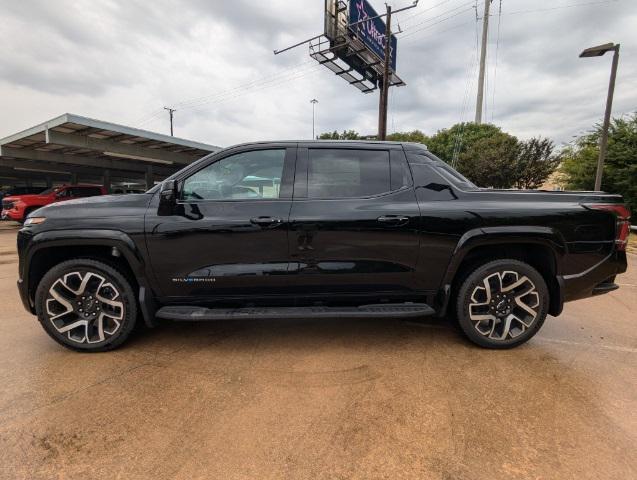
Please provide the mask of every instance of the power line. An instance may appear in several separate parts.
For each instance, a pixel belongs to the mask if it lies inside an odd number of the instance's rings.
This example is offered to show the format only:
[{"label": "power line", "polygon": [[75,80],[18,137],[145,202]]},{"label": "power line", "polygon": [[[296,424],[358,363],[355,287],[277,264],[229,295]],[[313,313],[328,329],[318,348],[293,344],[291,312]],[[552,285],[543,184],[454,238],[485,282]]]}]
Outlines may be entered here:
[{"label": "power line", "polygon": [[257,79],[227,90],[213,94],[194,98],[175,103],[174,105],[180,107],[181,109],[188,108],[199,105],[237,91],[248,90],[252,88],[257,87],[262,84],[277,80],[280,78],[296,74],[295,70],[302,71],[315,62],[308,60],[296,65],[289,67],[269,76]]},{"label": "power line", "polygon": [[470,95],[476,76],[476,72],[478,67],[479,57],[479,42],[478,38],[479,34],[478,30],[479,20],[477,11],[478,7],[478,2],[476,0],[474,9],[475,8],[476,13],[475,18],[475,52],[469,59],[467,67],[467,73],[462,105],[461,104],[460,121],[460,125],[459,130],[456,134],[454,141],[454,147],[451,160],[451,164],[454,169],[457,165],[460,151],[462,147],[462,143],[465,125],[464,124],[465,116],[468,111],[470,100]]},{"label": "power line", "polygon": [[293,80],[297,80],[309,74],[320,70],[321,64],[316,64],[304,72],[297,72],[296,76],[282,79],[281,81],[273,83],[271,82],[251,89],[246,91],[238,92],[232,95],[228,95],[222,98],[216,99],[214,101],[210,101],[198,106],[189,107],[193,112],[205,111],[208,107],[241,97],[242,96],[249,93],[254,93],[286,83]]},{"label": "power line", "polygon": [[530,13],[549,11],[567,8],[571,8],[587,6],[616,3],[620,0],[606,0],[602,1],[598,1],[582,3],[578,3],[566,5],[544,8],[524,10],[513,11],[505,13],[504,15],[510,15]]},{"label": "power line", "polygon": [[[448,11],[436,16],[430,18],[422,22],[410,26],[405,30],[409,33],[402,34],[400,38],[403,39],[413,35],[421,31],[426,30],[436,25],[469,11],[473,11],[473,7],[469,7],[462,10],[446,17],[443,16],[447,14],[458,9],[457,8]],[[432,20],[439,19],[438,21],[425,26],[425,27],[414,30],[411,30],[415,27],[426,24]]]},{"label": "power line", "polygon": [[[228,90],[212,95],[200,97],[176,103],[174,106],[179,106],[181,110],[188,110],[201,111],[203,107],[209,104],[216,104],[239,97],[252,91],[260,91],[264,89],[272,87],[300,78],[317,69],[318,65],[311,61],[305,61],[300,64],[287,68],[283,71],[265,78],[265,82],[263,79],[252,81]],[[142,123],[144,124],[152,121],[156,121],[163,112],[163,108],[159,110],[146,118]]]},{"label": "power line", "polygon": [[453,25],[454,26],[441,30],[437,30],[432,32],[428,35],[420,36],[402,42],[403,45],[407,43],[411,43],[415,41],[419,41],[434,36],[439,35],[446,32],[471,25],[473,25],[473,21],[465,22]]},{"label": "power line", "polygon": [[435,9],[440,6],[450,2],[452,0],[445,0],[443,1],[438,3],[418,12],[411,15],[403,18],[402,22],[405,23],[410,21],[411,19],[421,15]]},{"label": "power line", "polygon": [[145,115],[141,117],[137,120],[133,122],[133,125],[140,127],[158,118],[162,115],[164,111],[162,107],[153,111],[148,115]]}]

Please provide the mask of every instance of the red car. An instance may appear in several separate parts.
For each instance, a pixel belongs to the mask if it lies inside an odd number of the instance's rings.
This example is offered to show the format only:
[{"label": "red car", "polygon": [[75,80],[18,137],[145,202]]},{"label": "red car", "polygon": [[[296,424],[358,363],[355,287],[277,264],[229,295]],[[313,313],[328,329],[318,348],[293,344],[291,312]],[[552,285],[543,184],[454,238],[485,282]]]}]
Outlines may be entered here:
[{"label": "red car", "polygon": [[31,194],[8,196],[2,199],[2,219],[23,222],[31,211],[49,204],[62,201],[85,197],[104,195],[107,193],[105,187],[96,185],[81,185],[65,185],[58,187],[48,189],[38,194]]}]

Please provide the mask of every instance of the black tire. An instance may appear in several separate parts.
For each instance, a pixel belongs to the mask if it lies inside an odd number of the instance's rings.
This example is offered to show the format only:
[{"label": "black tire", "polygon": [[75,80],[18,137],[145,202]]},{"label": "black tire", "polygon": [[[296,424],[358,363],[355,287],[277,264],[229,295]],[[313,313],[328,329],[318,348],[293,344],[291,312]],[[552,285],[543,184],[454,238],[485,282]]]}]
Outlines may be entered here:
[{"label": "black tire", "polygon": [[482,347],[496,349],[505,349],[517,346],[527,341],[537,333],[544,323],[549,308],[549,293],[544,279],[540,273],[529,265],[521,261],[510,259],[502,259],[489,262],[475,268],[462,282],[456,301],[456,312],[459,325],[466,336],[473,342]]},{"label": "black tire", "polygon": [[[108,264],[92,259],[79,258],[62,262],[49,270],[43,277],[36,290],[35,303],[37,317],[45,331],[57,342],[72,350],[86,352],[101,352],[115,349],[127,340],[135,326],[137,315],[137,304],[135,295],[130,283],[123,274]],[[80,325],[70,330],[59,332],[78,322],[86,322],[86,325]],[[56,284],[54,291],[58,299],[54,298],[51,289]],[[68,310],[59,315],[62,308]],[[55,324],[51,317],[57,317]],[[78,287],[73,290],[69,286]]]}]

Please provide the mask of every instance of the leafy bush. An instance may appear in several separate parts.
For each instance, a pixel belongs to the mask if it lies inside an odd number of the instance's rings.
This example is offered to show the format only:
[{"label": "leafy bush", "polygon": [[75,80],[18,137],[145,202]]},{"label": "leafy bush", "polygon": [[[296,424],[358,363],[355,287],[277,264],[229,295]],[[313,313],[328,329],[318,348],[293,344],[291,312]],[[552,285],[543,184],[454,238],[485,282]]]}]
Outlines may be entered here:
[{"label": "leafy bush", "polygon": [[[634,212],[637,207],[637,112],[627,116],[612,119],[609,129],[608,148],[603,171],[602,182],[602,190],[609,192],[622,194],[626,202]],[[578,138],[565,148],[561,155],[560,180],[567,189],[586,190],[593,190],[599,152],[599,143],[602,127],[598,124],[588,133]]]}]

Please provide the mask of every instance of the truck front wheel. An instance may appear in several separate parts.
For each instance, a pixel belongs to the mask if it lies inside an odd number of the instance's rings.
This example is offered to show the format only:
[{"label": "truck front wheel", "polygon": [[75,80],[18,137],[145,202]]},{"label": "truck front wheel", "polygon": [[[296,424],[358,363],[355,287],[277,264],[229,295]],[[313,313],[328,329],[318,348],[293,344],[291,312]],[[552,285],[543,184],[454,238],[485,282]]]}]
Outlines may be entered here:
[{"label": "truck front wheel", "polygon": [[46,332],[57,342],[72,350],[95,352],[111,350],[122,344],[129,336],[133,329],[137,316],[137,308],[135,295],[130,283],[121,273],[109,265],[93,259],[73,259],[56,265],[44,275],[36,290],[35,305],[38,318]]},{"label": "truck front wheel", "polygon": [[549,295],[547,286],[541,274],[531,266],[521,261],[510,259],[502,259],[489,262],[473,270],[463,282],[458,293],[456,309],[459,325],[468,338],[479,346],[498,349],[511,348],[526,342],[538,332],[545,320],[549,304]]}]

